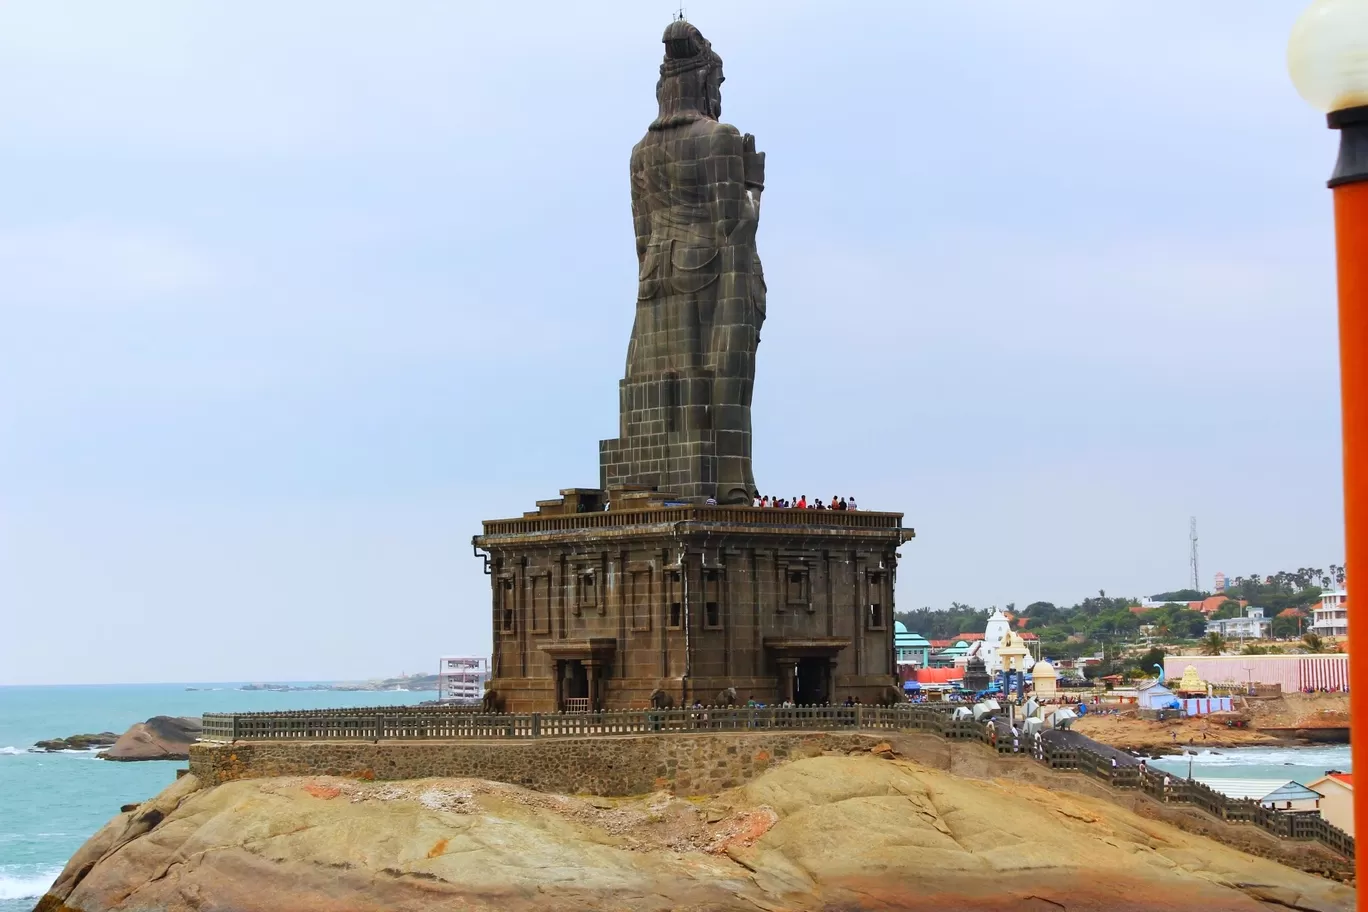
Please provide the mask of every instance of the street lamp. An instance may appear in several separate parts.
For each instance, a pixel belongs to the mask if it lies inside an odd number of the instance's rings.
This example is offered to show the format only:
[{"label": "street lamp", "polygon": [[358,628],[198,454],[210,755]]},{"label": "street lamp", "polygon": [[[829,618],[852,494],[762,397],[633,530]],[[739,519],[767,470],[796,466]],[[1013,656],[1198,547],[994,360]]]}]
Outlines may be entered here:
[{"label": "street lamp", "polygon": [[[1340,131],[1340,153],[1331,180],[1336,231],[1347,574],[1368,580],[1368,0],[1315,0],[1294,25],[1288,48],[1288,68],[1298,92],[1314,107],[1326,113],[1329,127]],[[1368,622],[1349,627],[1349,671],[1351,702],[1351,757],[1356,769],[1368,773]],[[1354,797],[1355,832],[1368,833],[1368,792]],[[1357,883],[1368,884],[1368,851],[1356,858]]]}]

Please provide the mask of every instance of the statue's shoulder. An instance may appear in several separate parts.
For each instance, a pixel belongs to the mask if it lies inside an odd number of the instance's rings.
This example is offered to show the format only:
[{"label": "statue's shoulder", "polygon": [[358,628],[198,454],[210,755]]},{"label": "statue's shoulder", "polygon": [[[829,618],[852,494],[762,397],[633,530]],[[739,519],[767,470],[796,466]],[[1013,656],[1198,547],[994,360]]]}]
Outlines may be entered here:
[{"label": "statue's shoulder", "polygon": [[735,126],[722,122],[704,119],[689,124],[691,134],[697,136],[706,136],[712,138],[733,138],[740,139],[741,133]]}]

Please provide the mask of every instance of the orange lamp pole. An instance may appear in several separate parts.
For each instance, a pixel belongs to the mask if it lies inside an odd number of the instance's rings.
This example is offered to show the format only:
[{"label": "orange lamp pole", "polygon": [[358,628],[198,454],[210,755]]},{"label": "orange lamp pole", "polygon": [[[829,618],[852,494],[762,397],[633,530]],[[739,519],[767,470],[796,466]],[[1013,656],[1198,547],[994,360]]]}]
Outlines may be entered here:
[{"label": "orange lamp pole", "polygon": [[[1346,578],[1361,587],[1357,610],[1348,625],[1352,768],[1365,788],[1354,790],[1354,816],[1355,836],[1368,836],[1368,616],[1358,622],[1358,614],[1368,615],[1368,105],[1332,112],[1326,117],[1330,127],[1341,131],[1340,155],[1331,181],[1335,215],[1340,348],[1344,498],[1346,533]],[[1368,888],[1368,851],[1355,853],[1356,882],[1360,891]]]},{"label": "orange lamp pole", "polygon": [[[1326,113],[1329,127],[1340,132],[1339,155],[1329,185],[1333,192],[1336,231],[1346,549],[1345,578],[1363,589],[1359,595],[1360,608],[1348,617],[1351,764],[1353,772],[1365,781],[1354,792],[1354,836],[1368,838],[1368,0],[1312,0],[1292,27],[1287,50],[1288,72],[1297,91],[1313,108]],[[1356,881],[1360,891],[1368,890],[1368,851],[1355,852]]]}]

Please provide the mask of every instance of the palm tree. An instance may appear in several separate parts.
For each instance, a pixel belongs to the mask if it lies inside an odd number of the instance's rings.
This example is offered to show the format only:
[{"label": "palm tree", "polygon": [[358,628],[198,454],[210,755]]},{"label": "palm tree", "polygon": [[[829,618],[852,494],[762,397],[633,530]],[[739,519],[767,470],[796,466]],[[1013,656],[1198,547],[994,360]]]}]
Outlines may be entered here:
[{"label": "palm tree", "polygon": [[1321,637],[1317,634],[1313,632],[1309,632],[1303,635],[1302,640],[1305,649],[1311,653],[1321,653],[1325,651],[1326,647]]},{"label": "palm tree", "polygon": [[1218,656],[1222,654],[1225,648],[1225,639],[1217,632],[1214,631],[1207,634],[1200,644],[1202,654],[1210,656]]}]

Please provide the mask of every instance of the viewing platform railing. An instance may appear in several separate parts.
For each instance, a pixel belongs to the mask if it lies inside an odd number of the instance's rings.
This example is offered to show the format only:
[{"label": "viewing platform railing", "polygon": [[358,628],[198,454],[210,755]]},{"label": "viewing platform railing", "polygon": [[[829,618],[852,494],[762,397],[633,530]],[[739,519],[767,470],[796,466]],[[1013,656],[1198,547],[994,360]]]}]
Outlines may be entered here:
[{"label": "viewing platform railing", "polygon": [[209,742],[496,740],[613,736],[677,732],[816,731],[926,732],[953,740],[974,740],[985,744],[1000,754],[1021,754],[1056,770],[1077,770],[1120,790],[1139,790],[1160,803],[1192,806],[1222,821],[1254,825],[1280,839],[1313,840],[1350,859],[1354,855],[1354,838],[1325,821],[1318,812],[1291,812],[1265,808],[1253,800],[1229,798],[1200,783],[1132,763],[1114,765],[1114,757],[1085,747],[1051,743],[1048,732],[1038,741],[1025,734],[1015,737],[1003,719],[991,723],[952,718],[953,704],[905,704],[894,706],[724,707],[660,710],[649,709],[559,713],[484,714],[479,707],[459,706],[361,708],[254,713],[205,713],[201,740]]},{"label": "viewing platform railing", "polygon": [[603,511],[489,520],[483,523],[484,535],[528,534],[585,529],[598,529],[691,522],[730,525],[759,525],[781,527],[817,527],[895,531],[902,527],[903,514],[868,511],[836,511],[787,508],[783,509],[736,506],[685,505],[634,510]]}]

